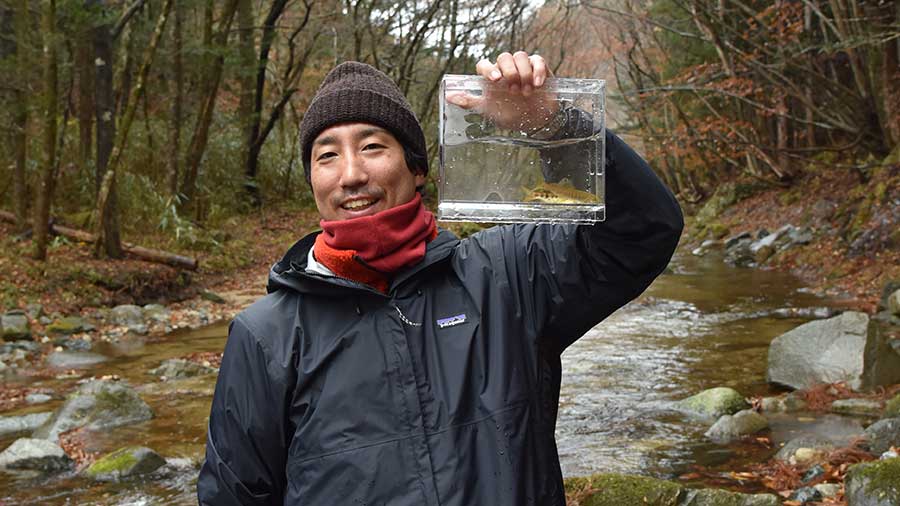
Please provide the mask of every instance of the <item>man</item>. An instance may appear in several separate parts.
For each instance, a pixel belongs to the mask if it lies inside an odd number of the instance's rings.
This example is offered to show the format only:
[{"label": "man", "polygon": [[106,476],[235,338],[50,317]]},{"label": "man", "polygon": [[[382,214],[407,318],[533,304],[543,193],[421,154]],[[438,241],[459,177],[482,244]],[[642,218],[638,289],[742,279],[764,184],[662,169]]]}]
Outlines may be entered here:
[{"label": "man", "polygon": [[[682,229],[682,215],[674,198],[641,158],[611,133],[606,134],[606,168],[609,220],[599,225],[517,225],[492,227],[463,240],[436,228],[417,191],[424,183],[428,168],[424,135],[404,96],[388,77],[369,66],[352,62],[339,65],[325,78],[300,125],[304,162],[324,229],[299,240],[271,270],[267,295],[238,316],[231,325],[210,415],[206,457],[197,486],[201,505],[415,505],[476,506],[564,505],[565,498],[554,436],[563,350],[606,316],[642,292],[667,265]],[[522,99],[511,107],[529,104],[550,73],[541,57],[519,52],[479,63],[478,72]],[[578,166],[580,151],[559,148],[546,156]],[[559,128],[584,128],[583,113],[566,111]],[[488,110],[487,114],[514,122],[516,114]],[[483,106],[463,97],[454,98],[465,107]]]}]

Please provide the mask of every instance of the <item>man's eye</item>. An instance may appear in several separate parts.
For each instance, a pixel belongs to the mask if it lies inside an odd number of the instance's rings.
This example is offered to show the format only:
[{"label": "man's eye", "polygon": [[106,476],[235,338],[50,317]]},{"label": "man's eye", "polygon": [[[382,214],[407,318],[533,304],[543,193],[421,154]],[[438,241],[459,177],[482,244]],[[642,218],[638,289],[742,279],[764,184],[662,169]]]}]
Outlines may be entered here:
[{"label": "man's eye", "polygon": [[379,149],[384,147],[383,145],[375,143],[372,143],[368,144],[363,148],[364,150]]},{"label": "man's eye", "polygon": [[336,153],[332,152],[324,152],[326,153],[321,153],[317,158],[317,160],[322,160],[336,156]]}]

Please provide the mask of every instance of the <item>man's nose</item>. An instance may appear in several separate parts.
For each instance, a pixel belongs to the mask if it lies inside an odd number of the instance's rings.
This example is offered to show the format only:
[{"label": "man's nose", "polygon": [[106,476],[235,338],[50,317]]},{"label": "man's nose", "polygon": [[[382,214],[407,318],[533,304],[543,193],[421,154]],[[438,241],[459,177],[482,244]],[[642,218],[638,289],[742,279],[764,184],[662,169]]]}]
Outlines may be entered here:
[{"label": "man's nose", "polygon": [[365,185],[368,180],[368,176],[364,161],[354,154],[345,156],[341,169],[341,176],[340,183],[342,187],[352,188]]}]

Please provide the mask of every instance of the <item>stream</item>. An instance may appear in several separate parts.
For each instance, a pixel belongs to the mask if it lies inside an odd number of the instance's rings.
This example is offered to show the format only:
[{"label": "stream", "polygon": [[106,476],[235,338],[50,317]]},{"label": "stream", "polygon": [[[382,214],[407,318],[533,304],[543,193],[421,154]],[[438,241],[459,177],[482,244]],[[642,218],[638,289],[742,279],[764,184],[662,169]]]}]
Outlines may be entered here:
[{"label": "stream", "polygon": [[[773,338],[809,320],[817,308],[841,306],[841,301],[812,296],[793,276],[772,271],[729,268],[715,252],[701,258],[679,253],[670,266],[670,272],[660,277],[646,293],[593,329],[563,353],[563,375],[557,431],[559,453],[565,477],[605,471],[638,474],[670,479],[689,471],[695,465],[733,469],[765,459],[776,450],[757,445],[715,446],[702,438],[709,423],[684,417],[671,410],[673,402],[709,388],[728,385],[746,396],[775,394],[765,381],[767,348]],[[129,381],[156,413],[153,420],[92,435],[85,450],[106,453],[131,443],[150,447],[176,464],[148,479],[134,479],[116,483],[99,482],[67,474],[44,478],[28,472],[0,471],[0,504],[81,505],[196,505],[195,488],[197,469],[204,452],[206,423],[215,377],[209,376],[163,383],[146,373],[164,360],[198,352],[222,351],[228,327],[223,323],[192,331],[178,332],[157,338],[96,344],[92,350],[111,359],[83,371],[83,377],[117,375]],[[841,434],[860,422],[853,420],[786,417],[771,421],[771,438],[775,443],[789,439],[803,429]],[[16,376],[11,383],[68,392],[79,377],[47,379]],[[15,415],[52,410],[63,402],[59,400],[1,414]],[[25,433],[0,437],[1,450]]]}]

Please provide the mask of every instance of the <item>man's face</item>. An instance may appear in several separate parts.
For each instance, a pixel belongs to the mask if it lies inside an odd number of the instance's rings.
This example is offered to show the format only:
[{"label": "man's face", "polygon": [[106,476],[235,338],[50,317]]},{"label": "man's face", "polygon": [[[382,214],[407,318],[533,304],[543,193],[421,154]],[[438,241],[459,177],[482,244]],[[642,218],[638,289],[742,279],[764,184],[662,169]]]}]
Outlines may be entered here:
[{"label": "man's face", "polygon": [[425,174],[411,172],[406,163],[402,146],[396,138],[385,129],[366,123],[345,123],[328,128],[320,133],[313,142],[311,157],[311,183],[317,207],[322,218],[329,221],[350,219],[370,215],[408,202],[413,198],[417,187],[425,183]]}]

